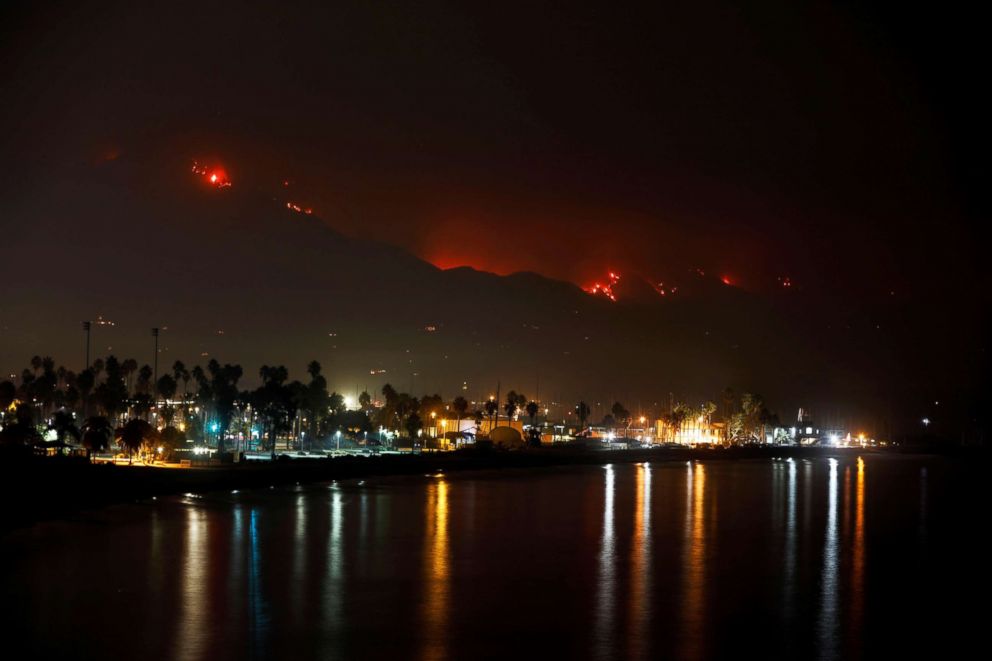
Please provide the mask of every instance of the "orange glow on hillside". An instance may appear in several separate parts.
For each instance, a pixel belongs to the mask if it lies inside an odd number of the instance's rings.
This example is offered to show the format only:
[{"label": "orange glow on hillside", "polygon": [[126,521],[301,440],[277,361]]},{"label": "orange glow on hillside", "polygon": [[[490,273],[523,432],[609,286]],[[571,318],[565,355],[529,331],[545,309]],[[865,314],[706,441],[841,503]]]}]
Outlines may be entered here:
[{"label": "orange glow on hillside", "polygon": [[501,264],[497,265],[494,261],[485,256],[471,257],[443,252],[428,251],[421,257],[443,271],[458,268],[467,268],[499,275],[508,275],[520,271],[524,267],[514,268]]}]

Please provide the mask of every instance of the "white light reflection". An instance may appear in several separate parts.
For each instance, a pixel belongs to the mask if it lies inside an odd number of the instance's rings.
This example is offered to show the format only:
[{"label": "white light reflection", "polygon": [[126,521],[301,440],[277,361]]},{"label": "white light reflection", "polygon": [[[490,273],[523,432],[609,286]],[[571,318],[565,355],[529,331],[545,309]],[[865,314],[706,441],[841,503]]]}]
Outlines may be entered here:
[{"label": "white light reflection", "polygon": [[339,634],[342,626],[343,586],[343,542],[342,538],[343,518],[343,501],[341,492],[338,486],[334,485],[331,489],[331,520],[326,562],[327,572],[324,582],[323,612],[324,618],[323,633],[332,645],[340,638]]},{"label": "white light reflection", "polygon": [[797,470],[796,463],[790,458],[787,462],[788,469],[787,486],[786,517],[784,572],[784,580],[785,596],[783,604],[787,619],[791,619],[794,604],[797,558],[796,503],[797,481]]},{"label": "white light reflection", "polygon": [[829,459],[828,507],[821,582],[821,607],[818,620],[819,648],[819,657],[826,659],[832,659],[837,657],[836,649],[838,622],[837,617],[838,585],[838,536],[837,523],[838,478],[837,459]]},{"label": "white light reflection", "polygon": [[599,558],[599,574],[595,629],[595,647],[599,658],[611,656],[614,652],[613,639],[615,598],[614,517],[614,501],[615,473],[612,465],[605,465],[605,483],[603,525]]},{"label": "white light reflection", "polygon": [[302,492],[297,492],[294,513],[294,530],[292,574],[290,587],[291,601],[291,611],[294,619],[299,623],[304,615],[302,607],[303,600],[302,596],[306,573],[305,564],[306,551],[307,547],[306,543],[307,515],[305,496]]},{"label": "white light reflection", "polygon": [[207,572],[209,564],[208,539],[208,526],[205,513],[195,506],[188,506],[186,510],[186,550],[182,572],[183,577],[181,610],[178,640],[179,648],[178,659],[199,659],[203,657],[207,640],[206,619],[208,611],[209,588],[207,578]]}]

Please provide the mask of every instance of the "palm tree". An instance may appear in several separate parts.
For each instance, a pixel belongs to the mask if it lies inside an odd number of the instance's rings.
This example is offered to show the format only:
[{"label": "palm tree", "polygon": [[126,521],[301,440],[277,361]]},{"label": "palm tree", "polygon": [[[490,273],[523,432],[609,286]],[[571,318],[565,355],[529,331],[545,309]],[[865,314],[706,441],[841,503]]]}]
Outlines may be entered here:
[{"label": "palm tree", "polygon": [[155,389],[158,396],[159,397],[167,402],[174,397],[177,390],[177,384],[175,378],[168,374],[163,374],[158,380],[155,385]]},{"label": "palm tree", "polygon": [[526,404],[527,398],[522,394],[518,394],[515,390],[510,390],[507,394],[504,409],[506,411],[508,420],[513,418],[519,409]]},{"label": "palm tree", "polygon": [[404,422],[404,427],[408,434],[411,440],[411,446],[415,445],[418,432],[422,429],[423,425],[421,418],[416,412],[411,412],[406,418]]},{"label": "palm tree", "polygon": [[119,361],[113,356],[109,356],[104,363],[106,378],[96,389],[96,397],[105,414],[111,421],[115,421],[116,418],[124,409],[128,394]]},{"label": "palm tree", "polygon": [[123,449],[128,452],[129,462],[130,464],[134,453],[138,451],[145,442],[153,439],[155,430],[147,421],[140,419],[131,419],[118,432],[118,441]]},{"label": "palm tree", "polygon": [[[237,388],[237,384],[243,374],[241,366],[229,364],[222,365],[213,358],[208,364],[207,369],[210,378],[200,370],[198,380],[201,386],[201,393],[208,394],[215,418],[218,452],[224,453],[224,438],[233,416],[236,401],[240,393]],[[282,373],[287,373],[283,366]]]},{"label": "palm tree", "polygon": [[33,389],[32,395],[41,405],[41,414],[43,419],[46,418],[56,400],[58,392],[58,377],[54,368],[54,362],[50,357],[46,357],[42,360],[41,367],[42,373],[35,378],[32,385]]},{"label": "palm tree", "polygon": [[125,360],[121,363],[120,368],[126,383],[129,393],[133,392],[132,387],[132,376],[138,368],[138,364],[136,360],[131,358]]},{"label": "palm tree", "polygon": [[110,442],[114,435],[114,430],[107,418],[102,416],[95,416],[87,419],[82,426],[82,443],[88,452],[95,450],[104,450],[108,447]]},{"label": "palm tree", "polygon": [[77,386],[80,392],[80,399],[82,403],[82,413],[83,417],[88,417],[91,393],[95,384],[95,374],[92,368],[88,368],[80,372],[77,378]]},{"label": "palm tree", "polygon": [[723,409],[722,416],[725,424],[724,431],[724,442],[727,443],[730,439],[731,418],[734,412],[735,396],[733,389],[728,386],[724,390],[722,394],[722,399]]},{"label": "palm tree", "polygon": [[626,429],[629,428],[630,418],[630,412],[618,401],[612,405],[611,410],[614,419],[618,425],[624,426],[625,430],[625,438],[626,436]]},{"label": "palm tree", "polygon": [[183,393],[182,398],[183,414],[184,420],[188,415],[187,405],[188,389],[188,384],[192,376],[182,361],[176,360],[173,365],[173,377],[176,383],[182,380],[183,386]]},{"label": "palm tree", "polygon": [[49,429],[56,432],[57,439],[60,444],[65,443],[66,436],[70,436],[77,442],[81,439],[81,434],[75,423],[75,419],[72,413],[64,409],[55,412],[49,425]]},{"label": "palm tree", "polygon": [[252,403],[263,422],[267,431],[272,459],[276,458],[276,440],[279,433],[290,429],[291,423],[296,414],[296,401],[289,387],[284,384],[288,377],[288,372],[284,366],[273,366],[263,365],[260,369],[259,374],[262,380],[262,385],[252,393]]},{"label": "palm tree", "polygon": [[300,406],[306,415],[308,428],[307,434],[311,449],[314,441],[319,435],[322,425],[326,421],[331,403],[327,388],[326,378],[321,374],[321,364],[315,360],[309,363],[307,371],[311,378],[310,383],[302,388],[300,402]]},{"label": "palm tree", "polygon": [[706,401],[700,408],[700,412],[707,424],[711,423],[713,414],[717,411],[717,404],[711,401]]},{"label": "palm tree", "polygon": [[756,440],[756,435],[758,431],[764,424],[763,420],[767,413],[763,402],[760,396],[749,393],[744,393],[741,398],[741,420],[740,431],[743,441],[748,442],[752,442]]},{"label": "palm tree", "polygon": [[534,428],[536,415],[539,411],[539,405],[534,401],[529,401],[526,406],[525,409],[530,420],[530,426]]},{"label": "palm tree", "polygon": [[152,400],[153,391],[153,385],[152,381],[154,374],[151,365],[144,364],[138,372],[138,378],[134,388],[134,395],[143,395],[145,399]]},{"label": "palm tree", "polygon": [[64,377],[64,388],[62,400],[64,405],[72,411],[76,409],[77,405],[80,401],[81,396],[78,386],[78,377],[73,371],[66,371]]},{"label": "palm tree", "polygon": [[380,426],[389,429],[395,428],[398,400],[399,402],[399,393],[388,383],[383,386],[381,390],[384,400],[384,404],[378,414]]},{"label": "palm tree", "polygon": [[457,433],[456,439],[461,438],[460,422],[465,416],[469,407],[469,402],[463,396],[456,396],[452,402],[452,409],[454,410],[457,419],[455,429],[456,435]]},{"label": "palm tree", "polygon": [[575,412],[579,419],[581,431],[584,431],[586,427],[586,422],[591,412],[589,405],[583,401],[580,401],[575,408]]},{"label": "palm tree", "polygon": [[[396,405],[396,414],[401,427],[406,428],[406,423],[409,417],[418,413],[420,407],[420,403],[418,399],[409,395],[408,393],[400,393]],[[419,414],[416,419],[420,421]]]},{"label": "palm tree", "polygon": [[16,386],[10,380],[5,380],[0,383],[0,416],[2,416],[16,399]]},{"label": "palm tree", "polygon": [[485,402],[484,407],[485,412],[489,419],[490,425],[490,433],[493,427],[493,418],[495,414],[498,410],[498,404],[494,399],[490,399]]}]

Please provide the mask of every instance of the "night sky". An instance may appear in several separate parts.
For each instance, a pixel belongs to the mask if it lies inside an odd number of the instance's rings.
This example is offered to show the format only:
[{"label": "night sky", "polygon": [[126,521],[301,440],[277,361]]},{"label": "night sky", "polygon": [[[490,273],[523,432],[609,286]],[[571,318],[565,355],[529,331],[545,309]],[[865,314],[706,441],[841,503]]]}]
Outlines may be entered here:
[{"label": "night sky", "polygon": [[[759,9],[706,1],[584,8],[548,3],[293,3],[263,9],[234,3],[24,3],[3,9],[0,48],[2,107],[0,210],[9,255],[3,281],[23,289],[29,254],[54,282],[77,279],[82,269],[57,229],[97,223],[104,210],[71,201],[69,191],[106,162],[161,159],[164,181],[173,175],[172,164],[198,158],[223,166],[236,185],[249,181],[260,190],[286,180],[324,222],[345,235],[393,244],[443,268],[465,265],[501,274],[528,271],[586,286],[613,268],[629,279],[682,283],[695,268],[725,279],[750,296],[781,297],[780,278],[789,278],[807,316],[874,321],[873,312],[899,306],[897,348],[883,366],[896,379],[940,380],[939,392],[971,406],[985,364],[987,283],[980,230],[987,215],[988,135],[979,15],[877,3],[763,3]],[[28,345],[8,339],[2,357],[4,370],[26,362]],[[63,344],[34,352],[59,354],[80,343],[73,316]],[[111,232],[102,239],[110,255],[133,249]],[[59,305],[58,286],[37,291],[38,306]],[[142,247],[150,251],[182,252],[165,237]],[[917,388],[901,405],[916,411],[926,388]],[[31,210],[44,198],[47,217],[34,219]],[[46,232],[26,232],[36,220]]]}]

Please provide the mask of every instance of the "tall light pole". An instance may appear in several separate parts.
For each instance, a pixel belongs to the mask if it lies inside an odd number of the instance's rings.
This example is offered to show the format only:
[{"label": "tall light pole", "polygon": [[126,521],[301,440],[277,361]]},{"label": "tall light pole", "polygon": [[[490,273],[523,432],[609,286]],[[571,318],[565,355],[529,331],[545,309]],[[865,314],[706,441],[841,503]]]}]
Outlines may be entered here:
[{"label": "tall light pole", "polygon": [[92,321],[83,321],[82,324],[83,329],[86,335],[86,349],[85,353],[86,357],[86,362],[83,369],[88,369],[90,366],[90,341],[91,329]]},{"label": "tall light pole", "polygon": [[159,327],[155,327],[150,330],[154,339],[154,370],[153,383],[157,383],[157,375],[158,353],[159,353],[158,349]]}]

